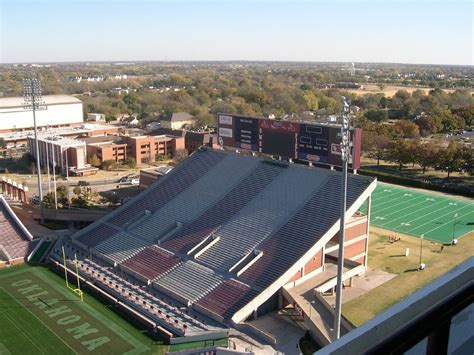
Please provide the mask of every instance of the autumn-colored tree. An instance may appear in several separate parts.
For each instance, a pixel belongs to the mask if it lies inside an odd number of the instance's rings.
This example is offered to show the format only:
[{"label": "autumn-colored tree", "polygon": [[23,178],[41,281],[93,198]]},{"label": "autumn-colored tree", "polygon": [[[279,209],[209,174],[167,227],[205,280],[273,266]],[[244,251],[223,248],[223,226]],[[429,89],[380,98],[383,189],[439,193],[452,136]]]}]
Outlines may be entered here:
[{"label": "autumn-colored tree", "polygon": [[377,166],[379,166],[381,158],[382,160],[387,158],[387,152],[390,147],[391,141],[388,137],[382,135],[378,135],[373,138],[373,144],[372,148],[369,153],[369,157],[374,158],[372,159],[377,159]]},{"label": "autumn-colored tree", "polygon": [[173,163],[174,165],[178,165],[184,160],[188,157],[188,153],[186,149],[180,149],[176,151],[174,156],[173,159]]},{"label": "autumn-colored tree", "polygon": [[440,159],[440,164],[443,169],[447,172],[447,178],[451,177],[450,176],[451,172],[461,170],[464,166],[465,162],[464,157],[464,149],[454,141],[451,141],[448,146],[448,147],[441,150],[439,155]]},{"label": "autumn-colored tree", "polygon": [[424,175],[427,168],[435,165],[439,158],[438,153],[438,149],[437,145],[432,142],[428,142],[424,144],[420,144],[417,148],[415,152],[415,160],[418,165],[422,168],[422,172]]},{"label": "autumn-colored tree", "polygon": [[95,167],[99,167],[101,164],[100,160],[97,156],[96,154],[92,154],[94,155],[89,155],[87,160],[89,164]]},{"label": "autumn-colored tree", "polygon": [[419,138],[420,133],[418,125],[411,121],[407,120],[399,120],[394,124],[394,128],[399,132],[401,138]]},{"label": "autumn-colored tree", "polygon": [[436,120],[431,116],[423,116],[415,121],[419,128],[420,134],[425,137],[426,136],[437,133],[441,128],[438,124]]},{"label": "autumn-colored tree", "polygon": [[388,154],[389,160],[398,164],[399,166],[399,170],[401,171],[404,165],[409,163],[413,161],[414,156],[412,147],[409,141],[401,140],[397,140],[390,143],[388,150]]}]

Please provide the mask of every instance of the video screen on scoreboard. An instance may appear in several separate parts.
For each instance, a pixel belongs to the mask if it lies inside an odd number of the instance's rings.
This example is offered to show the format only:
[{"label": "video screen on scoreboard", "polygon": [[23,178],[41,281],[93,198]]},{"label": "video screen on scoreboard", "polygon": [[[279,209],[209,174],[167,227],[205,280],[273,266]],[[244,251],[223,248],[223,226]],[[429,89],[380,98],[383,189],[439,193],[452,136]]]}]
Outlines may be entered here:
[{"label": "video screen on scoreboard", "polygon": [[294,158],[295,156],[295,135],[284,132],[276,132],[266,131],[262,136],[262,147],[261,151],[266,154],[279,155],[283,157]]}]

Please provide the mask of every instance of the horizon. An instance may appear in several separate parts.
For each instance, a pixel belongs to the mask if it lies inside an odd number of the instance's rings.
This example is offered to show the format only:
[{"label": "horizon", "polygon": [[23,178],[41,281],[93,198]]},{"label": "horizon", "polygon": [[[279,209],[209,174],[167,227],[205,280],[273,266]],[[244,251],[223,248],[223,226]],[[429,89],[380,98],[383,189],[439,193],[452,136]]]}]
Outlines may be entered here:
[{"label": "horizon", "polygon": [[392,0],[381,3],[371,0],[353,2],[346,0],[327,2],[268,0],[229,0],[220,2],[215,0],[140,1],[116,0],[106,2],[99,0],[71,1],[47,0],[2,0],[0,7],[2,22],[0,29],[0,64],[111,62],[283,62],[439,65],[473,66],[472,35],[472,2],[463,0],[449,2],[420,0],[414,1]]},{"label": "horizon", "polygon": [[42,65],[58,65],[77,64],[81,65],[86,64],[118,64],[122,65],[145,64],[158,64],[193,63],[214,64],[247,63],[251,64],[255,63],[296,64],[343,64],[378,65],[416,66],[459,67],[473,67],[474,64],[455,64],[433,63],[420,63],[398,62],[369,62],[333,61],[321,61],[289,60],[235,60],[231,59],[227,60],[214,60],[212,59],[200,60],[124,60],[116,59],[118,60],[106,60],[58,61],[36,61],[14,62],[0,62],[0,66],[19,65],[33,65],[37,64]]}]

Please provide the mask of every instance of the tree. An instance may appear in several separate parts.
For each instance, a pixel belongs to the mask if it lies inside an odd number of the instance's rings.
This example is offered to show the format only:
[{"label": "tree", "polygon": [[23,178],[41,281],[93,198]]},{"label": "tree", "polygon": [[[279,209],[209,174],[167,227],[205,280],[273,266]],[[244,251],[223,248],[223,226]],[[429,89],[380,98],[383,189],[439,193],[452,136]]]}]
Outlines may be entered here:
[{"label": "tree", "polygon": [[412,162],[414,157],[412,148],[409,142],[404,140],[398,140],[391,143],[389,147],[388,152],[389,160],[398,164],[399,166],[399,171],[401,171],[403,166],[404,165]]},{"label": "tree", "polygon": [[440,129],[439,125],[438,125],[436,120],[433,117],[429,116],[423,116],[414,122],[418,125],[421,136],[425,137],[429,135],[429,134],[433,134],[437,133]]},{"label": "tree", "polygon": [[127,157],[127,159],[125,159],[124,164],[128,166],[133,169],[136,168],[136,160],[132,157]]},{"label": "tree", "polygon": [[387,121],[389,118],[388,111],[386,110],[382,110],[372,109],[367,111],[366,116],[368,120],[376,122],[380,122]]},{"label": "tree", "polygon": [[307,91],[303,93],[303,97],[305,102],[306,109],[312,111],[317,111],[319,107],[319,104],[318,99],[314,93],[310,91]]},{"label": "tree", "polygon": [[390,147],[391,141],[388,137],[381,135],[376,135],[373,139],[373,144],[372,148],[369,153],[369,157],[374,158],[372,159],[377,159],[377,165],[378,167],[380,162],[381,158],[382,160],[387,158],[387,151]]},{"label": "tree", "polygon": [[419,138],[419,128],[414,122],[407,120],[401,120],[396,122],[394,126],[399,133],[402,138]]},{"label": "tree", "polygon": [[68,193],[68,189],[66,185],[58,185],[56,189],[58,199],[66,197],[67,199]]},{"label": "tree", "polygon": [[0,138],[0,147],[1,149],[5,149],[7,146],[6,142],[5,142],[4,138]]},{"label": "tree", "polygon": [[184,160],[188,157],[188,153],[186,149],[179,149],[178,151],[177,149],[173,158],[173,163],[174,165],[178,165]]},{"label": "tree", "polygon": [[73,189],[73,192],[74,194],[79,196],[82,192],[82,191],[81,187],[77,186],[76,185]]},{"label": "tree", "polygon": [[43,203],[46,208],[50,208],[54,206],[55,201],[54,197],[54,193],[52,192],[48,193],[43,196]]},{"label": "tree", "polygon": [[462,147],[458,145],[455,141],[451,141],[446,149],[441,150],[440,159],[440,164],[443,170],[447,171],[447,178],[449,178],[451,172],[460,170],[464,167],[465,163],[464,156],[464,151]]},{"label": "tree", "polygon": [[429,142],[424,144],[420,144],[415,153],[415,160],[418,165],[422,168],[422,172],[424,175],[427,168],[435,165],[438,160],[438,146],[431,142]]},{"label": "tree", "polygon": [[454,110],[453,111],[454,114],[464,119],[465,125],[470,127],[474,125],[474,105],[469,105],[471,106],[461,108]]},{"label": "tree", "polygon": [[80,196],[72,198],[71,203],[73,207],[80,208],[87,208],[88,204],[87,200],[82,196]]},{"label": "tree", "polygon": [[94,155],[89,155],[87,161],[88,159],[88,163],[95,167],[99,167],[101,164],[100,160],[97,156],[96,154],[92,154]]},{"label": "tree", "polygon": [[107,170],[107,171],[115,169],[117,166],[117,164],[115,160],[106,160],[102,162],[101,167],[103,170]]}]

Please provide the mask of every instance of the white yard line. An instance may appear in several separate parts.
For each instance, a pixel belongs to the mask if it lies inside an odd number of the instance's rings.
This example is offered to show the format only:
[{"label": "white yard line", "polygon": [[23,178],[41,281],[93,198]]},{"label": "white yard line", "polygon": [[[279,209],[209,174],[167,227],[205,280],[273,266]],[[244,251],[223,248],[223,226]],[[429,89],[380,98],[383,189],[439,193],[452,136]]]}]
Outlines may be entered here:
[{"label": "white yard line", "polygon": [[[383,223],[390,223],[399,220],[408,220],[409,216],[413,215],[414,214],[419,215],[421,212],[422,211],[426,209],[431,209],[433,206],[439,203],[443,203],[445,201],[440,201],[434,204],[434,205],[432,204],[426,207],[419,209],[416,210],[411,213],[404,215],[401,216],[386,222]],[[414,207],[410,205],[410,206],[392,213],[398,213],[403,210],[407,208],[411,208]],[[429,202],[425,200],[424,200],[422,203]],[[432,213],[435,211],[431,212]]]},{"label": "white yard line", "polygon": [[[427,224],[433,223],[435,221],[441,218],[445,218],[446,217],[446,213],[445,215],[439,217],[433,220],[431,220],[428,222],[422,224],[408,231],[409,232],[411,232]],[[421,217],[420,217],[408,222],[411,222],[424,217],[430,214],[437,212],[438,212],[443,209],[450,206],[449,205],[445,207],[432,212],[432,213],[429,213]],[[453,214],[457,213],[461,210],[467,207],[471,207],[468,205],[467,205],[449,213],[449,214]],[[449,223],[453,223],[450,221],[443,223],[441,226],[443,225]],[[466,214],[462,216],[464,216],[469,214],[473,212],[471,211],[470,211]],[[440,226],[437,227],[432,230],[438,229]],[[462,217],[457,217],[458,219]],[[426,232],[427,233],[431,231]]]}]

